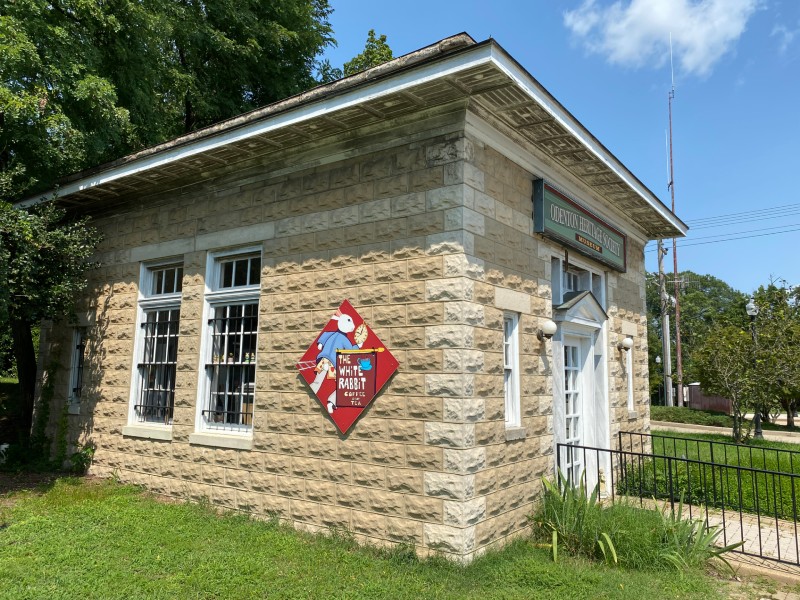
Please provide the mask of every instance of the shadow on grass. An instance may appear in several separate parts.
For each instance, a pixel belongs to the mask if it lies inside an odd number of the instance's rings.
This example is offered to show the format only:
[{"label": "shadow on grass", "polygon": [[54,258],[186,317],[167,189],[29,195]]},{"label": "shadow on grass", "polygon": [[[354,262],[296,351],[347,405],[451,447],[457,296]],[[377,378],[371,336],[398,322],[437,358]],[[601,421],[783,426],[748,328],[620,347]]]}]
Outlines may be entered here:
[{"label": "shadow on grass", "polygon": [[23,471],[15,472],[4,472],[0,471],[0,496],[23,491],[30,491],[41,494],[50,490],[58,479],[73,477],[64,473],[48,472]]}]

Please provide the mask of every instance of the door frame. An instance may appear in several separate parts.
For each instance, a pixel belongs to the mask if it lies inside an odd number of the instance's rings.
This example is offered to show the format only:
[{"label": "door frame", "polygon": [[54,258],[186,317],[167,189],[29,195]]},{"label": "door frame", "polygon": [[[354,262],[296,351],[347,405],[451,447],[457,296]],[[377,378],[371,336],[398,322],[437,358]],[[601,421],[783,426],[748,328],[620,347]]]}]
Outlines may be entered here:
[{"label": "door frame", "polygon": [[[554,451],[558,444],[566,443],[566,428],[564,385],[564,346],[576,340],[580,342],[581,354],[581,437],[582,445],[599,448],[610,448],[610,413],[607,368],[607,316],[591,293],[586,293],[574,303],[556,308],[554,316],[558,328],[552,342],[553,362],[553,421]],[[587,453],[585,460],[581,457],[586,475],[587,488],[591,491],[599,482],[601,495],[604,491],[603,480],[609,468],[607,453],[600,455]],[[557,468],[559,457],[554,454],[554,461]]]}]

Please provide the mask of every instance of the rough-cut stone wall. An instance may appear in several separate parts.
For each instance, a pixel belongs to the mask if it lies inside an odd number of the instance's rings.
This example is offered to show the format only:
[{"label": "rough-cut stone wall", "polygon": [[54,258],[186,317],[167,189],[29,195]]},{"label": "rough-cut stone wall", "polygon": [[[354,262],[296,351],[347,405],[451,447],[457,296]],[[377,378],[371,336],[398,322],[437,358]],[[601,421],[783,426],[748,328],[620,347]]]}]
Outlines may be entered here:
[{"label": "rough-cut stone wall", "polygon": [[[93,472],[118,476],[163,494],[198,499],[264,516],[276,514],[302,528],[346,527],[363,540],[413,543],[421,552],[436,550],[464,559],[524,529],[542,475],[553,471],[551,348],[535,338],[542,319],[551,317],[550,243],[532,236],[531,174],[482,143],[464,136],[463,111],[430,116],[424,123],[366,135],[364,145],[311,150],[299,157],[255,158],[212,179],[149,198],[133,197],[96,218],[104,237],[81,317],[88,325],[90,341],[81,414],[70,417],[72,436],[97,445]],[[189,443],[196,422],[207,250],[259,243],[263,250],[254,424],[251,449],[232,449]],[[169,441],[124,435],[130,401],[140,261],[182,256],[184,271],[174,419]],[[295,370],[294,364],[344,298],[349,300],[399,360],[400,370],[348,435],[342,438]],[[608,277],[612,344],[626,327],[635,327],[636,389],[646,390],[646,344],[641,247],[629,246],[629,274]],[[504,309],[520,313],[522,431],[507,432],[504,424],[502,326]],[[627,413],[625,378],[608,353],[613,422],[640,427],[648,412],[642,394],[635,419]],[[48,330],[42,360],[68,365],[69,327]],[[64,372],[57,378],[57,397],[65,399]]]}]

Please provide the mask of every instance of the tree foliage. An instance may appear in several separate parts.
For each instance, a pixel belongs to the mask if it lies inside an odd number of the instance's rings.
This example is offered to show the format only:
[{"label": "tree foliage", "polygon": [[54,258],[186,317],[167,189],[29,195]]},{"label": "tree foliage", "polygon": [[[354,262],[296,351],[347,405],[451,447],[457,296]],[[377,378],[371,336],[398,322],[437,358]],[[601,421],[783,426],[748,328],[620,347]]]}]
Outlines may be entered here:
[{"label": "tree foliage", "polygon": [[19,426],[20,436],[23,440],[29,435],[32,422],[33,398],[36,373],[32,328],[43,320],[55,320],[72,315],[76,294],[86,286],[85,269],[99,239],[97,232],[89,226],[87,219],[69,221],[64,210],[56,207],[51,201],[27,211],[15,208],[7,203],[0,203],[0,319],[10,325],[18,376],[22,392],[23,414]]},{"label": "tree foliage", "polygon": [[[14,209],[6,204],[52,188],[60,178],[308,89],[315,83],[312,75],[319,54],[334,41],[328,18],[331,12],[327,0],[111,0],[102,3],[85,0],[0,0],[0,254],[0,314],[3,326],[10,329],[24,401],[32,408],[35,373],[31,328],[38,320],[66,316],[74,293],[82,286],[84,261],[91,252],[93,235],[86,221],[66,222],[62,213],[49,204],[29,212]],[[0,350],[8,333],[0,334]]]},{"label": "tree foliage", "polygon": [[387,42],[387,36],[383,34],[376,38],[375,29],[370,29],[368,35],[364,51],[357,55],[352,59],[344,64],[343,71],[346,77],[392,60],[393,54],[391,49]]},{"label": "tree foliage", "polygon": [[754,341],[756,366],[763,397],[762,411],[766,416],[770,413],[786,412],[790,427],[794,425],[793,412],[796,407],[795,403],[800,400],[800,306],[797,302],[800,298],[800,290],[789,288],[785,282],[771,281],[768,285],[760,287],[754,294],[754,301],[759,310],[752,324],[755,337]]},{"label": "tree foliage", "polygon": [[[684,378],[684,384],[701,380],[699,368],[696,359],[698,350],[713,328],[722,324],[730,324],[745,327],[747,318],[745,311],[746,295],[736,290],[723,281],[711,275],[703,275],[688,271],[679,272],[680,285],[681,335]],[[659,297],[657,272],[647,275],[646,298],[648,317],[648,336],[651,383],[651,395],[657,392],[658,386],[663,380],[661,366],[656,365],[655,356],[661,356],[664,360],[662,348],[662,303]],[[674,305],[670,301],[667,309],[670,313],[672,332],[670,332],[671,352],[674,373],[676,356],[674,334]],[[672,276],[668,275],[667,294],[673,294]]]},{"label": "tree foliage", "polygon": [[316,57],[333,41],[327,0],[206,0],[203,4],[186,0],[112,0],[103,4],[81,0],[0,0],[0,137],[0,195],[10,201],[49,188],[60,177],[211,124],[311,87]]},{"label": "tree foliage", "polygon": [[766,416],[771,412],[786,411],[790,425],[793,425],[792,413],[800,394],[800,293],[781,282],[773,281],[755,291],[753,298],[759,313],[747,324],[717,324],[707,333],[697,352],[696,361],[700,380],[705,391],[732,399],[735,422],[734,437],[739,441],[744,434],[736,430],[736,418],[740,421],[747,412],[760,412]]},{"label": "tree foliage", "polygon": [[384,33],[377,38],[374,30],[370,28],[364,50],[349,61],[345,62],[342,69],[332,66],[329,60],[323,60],[319,68],[320,83],[329,83],[343,77],[349,76],[387,62],[393,59],[393,53],[387,41],[387,37]]},{"label": "tree foliage", "polygon": [[728,325],[714,327],[697,349],[696,359],[699,371],[699,376],[704,392],[728,398],[732,403],[733,427],[733,437],[737,443],[749,436],[749,430],[743,431],[745,413],[753,410],[758,404],[760,390],[757,384],[758,380],[754,363],[754,348],[750,333],[740,327]]}]

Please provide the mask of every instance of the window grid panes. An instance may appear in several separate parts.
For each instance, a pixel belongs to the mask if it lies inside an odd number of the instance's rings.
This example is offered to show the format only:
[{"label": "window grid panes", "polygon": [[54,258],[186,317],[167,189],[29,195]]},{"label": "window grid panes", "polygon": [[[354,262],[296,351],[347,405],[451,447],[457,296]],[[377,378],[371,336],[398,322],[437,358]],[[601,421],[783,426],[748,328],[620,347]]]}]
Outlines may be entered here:
[{"label": "window grid panes", "polygon": [[142,360],[138,365],[140,383],[137,404],[133,405],[137,422],[171,424],[173,417],[175,383],[180,312],[179,307],[146,311],[144,321],[141,325],[143,332],[143,347]]},{"label": "window grid panes", "polygon": [[183,268],[179,266],[172,266],[168,267],[151,269],[152,285],[149,296],[155,296],[169,294],[180,293],[182,289]]},{"label": "window grid panes", "polygon": [[517,354],[517,333],[518,315],[508,314],[504,316],[504,343],[503,347],[504,357],[504,382],[505,404],[505,418],[506,426],[519,426],[521,422],[520,411],[520,402],[518,388],[518,376],[516,366],[518,361]]},{"label": "window grid panes", "polygon": [[213,316],[209,321],[210,341],[206,363],[206,372],[208,383],[206,406],[201,412],[207,424],[220,428],[242,429],[252,427],[255,381],[255,370],[258,314],[258,302],[221,305],[213,307]]},{"label": "window grid panes", "polygon": [[[579,358],[580,347],[564,344],[564,373],[565,425],[565,443],[569,445],[581,445],[582,438],[580,417],[581,409],[581,400],[579,386],[580,369]],[[573,484],[577,484],[581,475],[582,463],[579,451],[567,447],[566,452],[566,461],[564,473],[568,481]]]},{"label": "window grid panes", "polygon": [[261,261],[260,256],[248,256],[240,257],[219,261],[219,285],[218,289],[228,289],[258,285],[260,282],[260,275]]},{"label": "window grid panes", "polygon": [[71,378],[70,383],[70,398],[73,403],[79,403],[82,395],[84,363],[86,343],[86,328],[80,327],[74,330],[73,338]]},{"label": "window grid panes", "polygon": [[579,274],[572,270],[568,270],[563,273],[563,283],[564,293],[579,291],[579,285],[580,287],[579,278],[580,280]]}]

